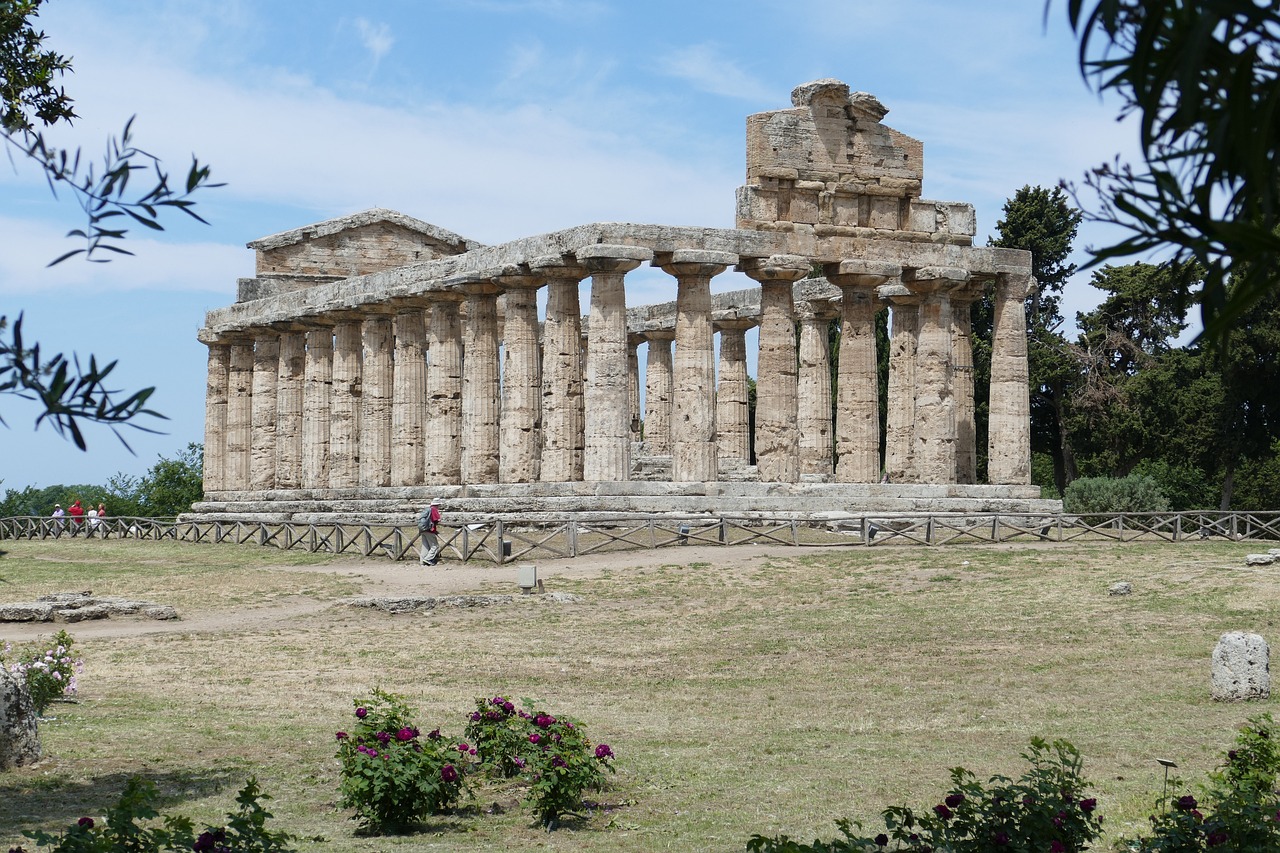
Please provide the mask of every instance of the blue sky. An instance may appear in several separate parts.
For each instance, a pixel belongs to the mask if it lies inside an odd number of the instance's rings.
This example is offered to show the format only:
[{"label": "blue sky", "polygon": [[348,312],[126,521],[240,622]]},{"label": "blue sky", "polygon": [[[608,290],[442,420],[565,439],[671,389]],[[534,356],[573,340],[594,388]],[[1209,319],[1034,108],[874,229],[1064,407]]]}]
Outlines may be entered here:
[{"label": "blue sky", "polygon": [[[52,48],[73,57],[75,73],[64,82],[82,119],[54,138],[95,156],[133,114],[135,142],[183,176],[194,152],[226,186],[198,197],[209,227],[168,217],[163,235],[132,231],[127,245],[137,256],[102,264],[44,265],[74,246],[61,235],[83,223],[71,198],[52,199],[40,173],[23,161],[0,160],[0,314],[26,313],[26,333],[54,351],[118,359],[118,387],[157,386],[152,406],[169,416],[159,436],[124,430],[137,455],[130,455],[106,428],[88,426],[89,451],[83,454],[46,428],[33,432],[34,407],[0,396],[0,488],[104,481],[116,471],[140,475],[158,459],[202,439],[206,349],[194,339],[206,311],[233,302],[237,277],[253,275],[253,255],[246,241],[374,206],[391,208],[489,244],[596,220],[733,227],[734,189],[744,181],[744,116],[789,106],[794,85],[831,76],[875,95],[891,110],[884,122],[925,142],[925,198],[975,203],[981,244],[993,233],[1004,201],[1024,184],[1053,185],[1132,148],[1135,131],[1081,81],[1063,2],[1056,2],[1046,25],[1041,0],[701,0],[369,0],[365,2],[226,0],[50,0],[39,20]],[[674,298],[674,282],[660,274],[638,280],[631,305]],[[1080,274],[1063,302],[1067,317],[1097,300]],[[1076,246],[1102,243],[1110,236],[1086,226]],[[716,291],[748,285],[726,274],[712,281]]]}]

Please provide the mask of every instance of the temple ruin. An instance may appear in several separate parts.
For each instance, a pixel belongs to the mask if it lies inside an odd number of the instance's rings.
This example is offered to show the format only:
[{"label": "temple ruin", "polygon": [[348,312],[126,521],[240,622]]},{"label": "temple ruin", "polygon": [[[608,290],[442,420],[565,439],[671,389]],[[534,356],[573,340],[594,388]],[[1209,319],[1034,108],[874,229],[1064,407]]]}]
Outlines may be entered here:
[{"label": "temple ruin", "polygon": [[[398,518],[435,495],[457,512],[567,513],[602,509],[634,512],[1050,509],[1030,482],[1029,396],[1024,300],[1032,281],[1028,251],[973,246],[976,224],[972,205],[922,199],[923,145],[881,122],[887,111],[876,98],[832,79],[797,86],[789,108],[747,117],[747,184],[738,190],[735,229],[595,223],[488,247],[394,211],[375,209],[255,240],[256,277],[240,281],[237,302],[209,313],[198,338],[209,347],[203,502],[194,511],[207,518]],[[991,287],[994,300],[987,483],[977,481],[970,304]],[[627,308],[627,275],[646,263],[674,279],[674,302]],[[881,436],[875,321],[884,309],[890,316],[888,416]],[[749,423],[746,330],[759,327],[754,434]],[[746,274],[758,287],[712,295],[711,280],[730,268]],[[841,328],[834,408],[827,329],[835,317]],[[588,278],[589,306],[580,305],[580,284]],[[547,291],[540,321],[537,291]]]}]

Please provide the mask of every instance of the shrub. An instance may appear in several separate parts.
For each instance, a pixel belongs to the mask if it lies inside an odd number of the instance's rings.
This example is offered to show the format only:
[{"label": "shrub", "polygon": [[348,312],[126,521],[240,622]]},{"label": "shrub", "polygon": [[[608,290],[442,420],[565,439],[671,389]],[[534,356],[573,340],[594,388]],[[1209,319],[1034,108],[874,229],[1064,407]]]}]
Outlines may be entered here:
[{"label": "shrub", "polygon": [[[197,835],[190,819],[183,816],[164,816],[161,825],[155,825],[154,820],[161,817],[154,806],[158,796],[154,783],[134,776],[128,782],[116,806],[107,810],[106,819],[100,822],[90,817],[82,817],[65,831],[56,835],[40,831],[28,831],[23,834],[42,848],[48,847],[55,853],[115,853],[120,850],[138,853],[161,853],[165,851],[205,851],[215,853],[288,853],[293,836],[285,832],[269,830],[266,825],[272,815],[259,802],[271,798],[260,790],[255,779],[250,778],[237,796],[238,810],[229,814],[224,826],[207,826]],[[22,847],[15,847],[9,853],[26,853]]]},{"label": "shrub", "polygon": [[1086,784],[1081,777],[1082,762],[1077,749],[1062,739],[1049,744],[1035,737],[1024,757],[1032,767],[1015,781],[1002,776],[993,776],[985,786],[963,767],[952,770],[952,788],[937,804],[919,814],[908,807],[891,807],[881,812],[886,830],[871,837],[858,835],[862,825],[850,820],[836,821],[842,837],[829,842],[816,841],[806,846],[785,836],[771,838],[755,835],[746,846],[753,853],[851,853],[855,851],[948,851],[952,853],[988,853],[1007,850],[1022,853],[1073,853],[1087,849],[1100,833],[1101,821],[1095,798],[1084,796]]},{"label": "shrub", "polygon": [[361,829],[376,834],[404,830],[431,814],[440,814],[452,808],[466,789],[466,776],[477,750],[467,744],[448,741],[436,730],[423,737],[412,721],[413,712],[401,697],[375,688],[367,698],[355,702],[355,720],[351,732],[341,731],[336,734],[338,757],[341,763],[340,789],[342,806],[355,809]]},{"label": "shrub", "polygon": [[466,737],[475,742],[479,758],[490,774],[499,778],[522,777],[529,787],[526,799],[543,825],[553,828],[562,816],[579,813],[583,806],[583,791],[602,788],[605,771],[614,772],[612,748],[607,744],[591,745],[582,722],[563,715],[553,715],[537,708],[534,700],[522,699],[523,710],[518,710],[506,696],[498,695],[491,698],[478,698],[466,729]]},{"label": "shrub", "polygon": [[1212,849],[1224,851],[1280,851],[1280,799],[1275,788],[1280,765],[1280,744],[1276,743],[1275,725],[1268,714],[1249,720],[1237,737],[1235,748],[1228,751],[1220,768],[1209,774],[1208,783],[1200,787],[1200,798],[1187,794],[1167,802],[1165,811],[1152,817],[1152,835],[1131,841],[1129,848],[1144,853],[1190,853]]},{"label": "shrub", "polygon": [[32,699],[37,714],[42,715],[52,702],[75,697],[77,689],[77,677],[83,670],[83,661],[74,657],[73,646],[75,640],[64,630],[57,633],[47,644],[37,644],[15,654],[11,645],[7,643],[0,647],[0,665],[6,666],[10,672],[23,681]]},{"label": "shrub", "polygon": [[1063,496],[1065,512],[1073,513],[1161,512],[1169,510],[1169,502],[1154,478],[1140,475],[1131,475],[1121,478],[1082,478],[1075,480],[1068,485]]}]

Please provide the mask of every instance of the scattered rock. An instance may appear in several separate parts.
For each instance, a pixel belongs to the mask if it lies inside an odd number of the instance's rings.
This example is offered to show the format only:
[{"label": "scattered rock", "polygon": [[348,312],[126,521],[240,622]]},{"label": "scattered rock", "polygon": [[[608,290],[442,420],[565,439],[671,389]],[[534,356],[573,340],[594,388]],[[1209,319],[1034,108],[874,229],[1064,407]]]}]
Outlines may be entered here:
[{"label": "scattered rock", "polygon": [[1108,590],[1109,596],[1124,596],[1132,594],[1133,590],[1131,582],[1118,582],[1111,585]]},{"label": "scattered rock", "polygon": [[394,598],[369,596],[343,599],[337,602],[337,606],[374,609],[389,613],[396,614],[428,611],[440,607],[454,607],[461,608],[484,607],[502,604],[510,604],[515,598],[510,595],[458,595],[442,597],[404,597]]},{"label": "scattered rock", "polygon": [[1256,553],[1246,555],[1245,562],[1246,565],[1269,565],[1275,563],[1276,557],[1269,553]]},{"label": "scattered rock", "polygon": [[148,601],[109,597],[94,597],[90,591],[55,593],[39,596],[35,602],[0,604],[0,622],[60,622],[73,623],[89,620],[106,619],[112,616],[138,616],[161,620],[178,619],[177,611],[171,606]]},{"label": "scattered rock", "polygon": [[41,758],[41,747],[38,734],[35,708],[24,684],[4,668],[0,666],[0,770],[33,764]]},{"label": "scattered rock", "polygon": [[1272,557],[1280,558],[1280,548],[1271,548],[1268,552]]},{"label": "scattered rock", "polygon": [[1213,699],[1220,701],[1232,701],[1270,698],[1269,666],[1269,648],[1266,642],[1260,635],[1237,631],[1223,634],[1213,652],[1211,678],[1211,694]]},{"label": "scattered rock", "polygon": [[582,597],[575,594],[564,592],[553,592],[537,597],[542,601],[553,603],[557,603],[574,604],[579,603],[583,600]]}]

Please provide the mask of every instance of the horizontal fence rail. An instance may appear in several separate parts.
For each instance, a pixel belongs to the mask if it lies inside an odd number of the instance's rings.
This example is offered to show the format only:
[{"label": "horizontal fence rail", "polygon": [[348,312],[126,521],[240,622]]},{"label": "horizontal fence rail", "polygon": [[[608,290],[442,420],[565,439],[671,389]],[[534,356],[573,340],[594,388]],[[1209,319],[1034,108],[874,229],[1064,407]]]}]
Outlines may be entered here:
[{"label": "horizontal fence rail", "polygon": [[[579,557],[601,552],[700,545],[728,546],[757,543],[805,547],[977,544],[1139,540],[1192,541],[1216,538],[1237,541],[1280,541],[1280,512],[1180,512],[1085,514],[924,513],[795,518],[759,516],[626,516],[527,521],[504,519],[457,525],[441,524],[438,535],[442,556],[504,564],[511,561]],[[84,538],[157,540],[217,544],[249,544],[288,550],[416,560],[421,536],[414,524],[314,523],[279,521],[197,521],[120,517],[81,519],[22,516],[0,519],[0,540]]]}]

